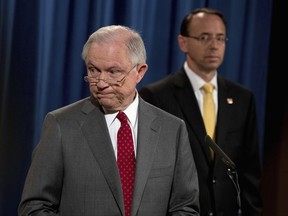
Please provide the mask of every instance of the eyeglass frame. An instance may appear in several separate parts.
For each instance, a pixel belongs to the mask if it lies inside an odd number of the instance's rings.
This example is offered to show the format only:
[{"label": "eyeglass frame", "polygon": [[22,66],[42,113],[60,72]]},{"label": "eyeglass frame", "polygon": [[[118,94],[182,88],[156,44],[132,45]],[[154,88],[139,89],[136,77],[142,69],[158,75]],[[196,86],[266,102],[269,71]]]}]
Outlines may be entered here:
[{"label": "eyeglass frame", "polygon": [[[224,35],[217,35],[214,37],[210,34],[202,34],[198,36],[184,35],[186,36],[182,35],[182,36],[194,39],[201,43],[201,44],[206,45],[214,39],[216,39],[216,41],[217,43],[222,45],[226,43],[228,40],[228,38]],[[204,38],[207,37],[207,39]],[[221,38],[222,37],[224,38]]]},{"label": "eyeglass frame", "polygon": [[[123,84],[123,83],[128,75],[135,67],[137,68],[139,64],[138,62],[137,64],[136,64],[125,74],[124,75],[120,80],[115,80],[114,82],[110,82],[106,80],[111,80],[111,78],[107,79],[101,79],[97,77],[87,76],[89,75],[87,75],[83,77],[84,81],[91,84],[91,83],[95,83],[96,84],[102,80],[104,82],[111,86],[112,85],[117,85],[122,86]],[[89,79],[94,79],[94,81],[89,81]]]}]

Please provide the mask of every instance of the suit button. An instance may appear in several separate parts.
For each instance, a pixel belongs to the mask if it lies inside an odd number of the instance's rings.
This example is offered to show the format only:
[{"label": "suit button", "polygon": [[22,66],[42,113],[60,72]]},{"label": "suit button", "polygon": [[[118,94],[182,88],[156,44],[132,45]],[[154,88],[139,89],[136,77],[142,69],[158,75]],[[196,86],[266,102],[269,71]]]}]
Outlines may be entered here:
[{"label": "suit button", "polygon": [[213,216],[214,215],[212,211],[211,210],[208,214],[209,216]]},{"label": "suit button", "polygon": [[213,178],[212,183],[215,184],[216,182],[215,178],[214,180]]}]

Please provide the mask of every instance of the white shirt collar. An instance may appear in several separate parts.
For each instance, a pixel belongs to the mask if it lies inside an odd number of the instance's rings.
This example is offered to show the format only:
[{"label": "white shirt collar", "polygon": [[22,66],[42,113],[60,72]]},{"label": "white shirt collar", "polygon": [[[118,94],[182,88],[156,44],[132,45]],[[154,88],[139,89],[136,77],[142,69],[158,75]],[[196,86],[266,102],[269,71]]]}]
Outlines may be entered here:
[{"label": "white shirt collar", "polygon": [[[138,108],[139,102],[138,92],[136,90],[136,95],[134,101],[123,111],[126,115],[132,127],[134,128],[136,123],[137,117]],[[116,113],[110,114],[105,114],[105,116],[108,127],[111,126],[111,125],[114,121],[115,120],[118,113],[117,111]]]},{"label": "white shirt collar", "polygon": [[[199,91],[206,82],[198,75],[189,68],[187,63],[185,60],[184,66],[185,72],[189,79],[194,91]],[[217,90],[218,87],[217,82],[217,71],[215,75],[210,82],[211,83],[213,84],[215,89]]]}]

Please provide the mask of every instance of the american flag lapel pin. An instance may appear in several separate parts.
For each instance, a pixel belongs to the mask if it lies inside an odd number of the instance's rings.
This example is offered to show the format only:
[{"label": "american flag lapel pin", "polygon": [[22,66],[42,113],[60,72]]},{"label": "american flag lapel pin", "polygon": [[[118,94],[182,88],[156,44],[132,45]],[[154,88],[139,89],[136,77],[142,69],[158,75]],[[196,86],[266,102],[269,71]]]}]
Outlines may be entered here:
[{"label": "american flag lapel pin", "polygon": [[229,104],[233,104],[233,98],[227,98],[227,103]]}]

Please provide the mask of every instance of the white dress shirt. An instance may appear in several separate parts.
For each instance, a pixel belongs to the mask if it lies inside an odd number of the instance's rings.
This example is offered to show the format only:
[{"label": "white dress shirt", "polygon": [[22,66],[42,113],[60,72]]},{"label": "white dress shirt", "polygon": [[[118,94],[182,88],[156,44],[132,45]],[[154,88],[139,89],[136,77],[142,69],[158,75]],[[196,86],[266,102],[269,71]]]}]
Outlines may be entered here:
[{"label": "white dress shirt", "polygon": [[[139,102],[138,91],[137,94],[133,102],[123,111],[126,115],[128,119],[129,124],[131,128],[134,146],[135,157],[136,159],[137,141],[138,121],[138,108]],[[118,111],[117,113],[109,114],[105,114],[105,117],[109,132],[113,147],[116,159],[117,161],[117,133],[121,125],[120,121],[116,118]]]},{"label": "white dress shirt", "polygon": [[[187,75],[193,88],[198,104],[202,114],[203,116],[203,103],[204,91],[202,88],[203,86],[206,82],[198,75],[189,68],[187,62],[185,62],[184,65],[185,72]],[[215,113],[217,117],[218,107],[218,93],[217,76],[217,72],[210,82],[211,83],[214,85],[213,97],[215,105],[216,112]]]}]

